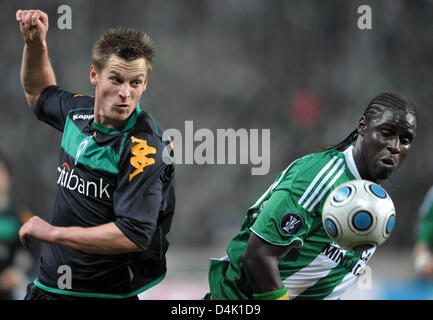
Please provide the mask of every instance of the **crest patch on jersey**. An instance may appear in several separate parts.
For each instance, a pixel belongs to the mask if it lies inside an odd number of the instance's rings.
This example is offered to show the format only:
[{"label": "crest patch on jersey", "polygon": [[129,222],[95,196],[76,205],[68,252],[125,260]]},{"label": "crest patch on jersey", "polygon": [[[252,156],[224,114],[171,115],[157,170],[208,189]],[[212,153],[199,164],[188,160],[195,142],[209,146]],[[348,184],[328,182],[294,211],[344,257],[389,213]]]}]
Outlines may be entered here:
[{"label": "crest patch on jersey", "polygon": [[130,157],[130,165],[136,169],[134,172],[129,175],[129,182],[137,175],[143,171],[144,167],[155,164],[155,159],[146,157],[150,154],[156,154],[156,148],[148,145],[146,140],[136,138],[132,135],[131,139],[133,143],[137,143],[131,148],[131,154],[134,155]]},{"label": "crest patch on jersey", "polygon": [[280,227],[282,231],[286,234],[288,234],[292,235],[298,233],[302,228],[304,224],[302,217],[298,214],[294,212],[288,212],[281,218],[280,223]]}]

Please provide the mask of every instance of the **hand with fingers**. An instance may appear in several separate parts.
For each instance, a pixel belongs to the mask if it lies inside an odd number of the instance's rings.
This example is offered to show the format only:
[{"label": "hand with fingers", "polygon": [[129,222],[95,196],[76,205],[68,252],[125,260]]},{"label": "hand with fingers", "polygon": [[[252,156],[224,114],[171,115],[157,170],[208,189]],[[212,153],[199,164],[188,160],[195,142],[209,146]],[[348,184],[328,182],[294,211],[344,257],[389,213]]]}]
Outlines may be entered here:
[{"label": "hand with fingers", "polygon": [[28,220],[24,225],[22,225],[19,231],[19,237],[22,244],[26,249],[32,240],[34,239],[45,242],[52,242],[53,235],[56,231],[56,227],[53,226],[44,220],[37,216],[34,216]]},{"label": "hand with fingers", "polygon": [[17,10],[16,15],[16,19],[19,24],[21,32],[25,42],[20,73],[21,77],[21,81],[28,105],[32,108],[35,106],[36,102],[44,88],[56,84],[55,75],[49,60],[46,37],[48,29],[48,15],[44,12],[40,10]]},{"label": "hand with fingers", "polygon": [[23,36],[24,40],[27,44],[38,43],[44,43],[46,40],[46,36],[48,29],[48,15],[44,12],[40,10],[17,10],[16,15],[16,19],[20,26],[20,30]]}]

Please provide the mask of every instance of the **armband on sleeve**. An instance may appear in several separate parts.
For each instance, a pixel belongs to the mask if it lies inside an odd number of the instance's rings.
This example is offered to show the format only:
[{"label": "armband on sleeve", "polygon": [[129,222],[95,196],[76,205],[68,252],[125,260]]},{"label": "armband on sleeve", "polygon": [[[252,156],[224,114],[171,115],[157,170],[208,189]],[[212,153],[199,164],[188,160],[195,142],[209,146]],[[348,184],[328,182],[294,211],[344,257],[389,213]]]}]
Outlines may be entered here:
[{"label": "armband on sleeve", "polygon": [[263,293],[257,293],[253,294],[253,298],[256,300],[289,300],[287,288],[284,285],[283,288],[276,290]]}]

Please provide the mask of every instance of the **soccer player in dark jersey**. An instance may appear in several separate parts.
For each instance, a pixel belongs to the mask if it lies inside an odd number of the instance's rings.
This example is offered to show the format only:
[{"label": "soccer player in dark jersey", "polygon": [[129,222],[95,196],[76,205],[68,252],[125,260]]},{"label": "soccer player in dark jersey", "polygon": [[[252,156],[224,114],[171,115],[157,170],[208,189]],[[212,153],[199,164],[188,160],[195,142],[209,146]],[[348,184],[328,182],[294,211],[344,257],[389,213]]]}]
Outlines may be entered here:
[{"label": "soccer player in dark jersey", "polygon": [[21,241],[25,247],[35,239],[43,242],[39,275],[29,286],[26,299],[117,298],[128,298],[137,299],[137,294],[162,281],[166,271],[165,253],[168,247],[166,236],[170,229],[175,204],[174,189],[174,165],[168,161],[170,155],[163,157],[163,152],[170,152],[161,136],[163,130],[150,114],[141,108],[139,101],[146,88],[155,52],[150,38],[139,30],[125,29],[108,30],[96,43],[93,50],[90,71],[90,81],[95,88],[94,97],[65,91],[57,86],[55,75],[49,60],[46,39],[48,24],[48,15],[40,10],[17,10],[16,17],[25,42],[21,70],[21,80],[28,103],[38,119],[63,133],[57,170],[57,194],[50,224],[36,216],[23,225],[19,233]]}]

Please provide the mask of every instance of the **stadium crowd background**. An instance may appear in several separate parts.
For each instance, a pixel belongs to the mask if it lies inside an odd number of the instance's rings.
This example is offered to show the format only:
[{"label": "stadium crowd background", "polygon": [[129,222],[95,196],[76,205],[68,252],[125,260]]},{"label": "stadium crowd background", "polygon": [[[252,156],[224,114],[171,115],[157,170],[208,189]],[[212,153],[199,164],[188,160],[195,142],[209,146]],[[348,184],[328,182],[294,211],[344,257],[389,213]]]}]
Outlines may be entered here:
[{"label": "stadium crowd background", "polygon": [[[421,0],[350,1],[342,0],[323,1],[305,0],[300,1],[226,0],[148,1],[129,0],[117,1],[76,1],[21,0],[0,2],[2,41],[0,53],[0,100],[0,149],[8,155],[13,165],[13,202],[18,212],[26,209],[49,220],[56,189],[58,148],[61,136],[37,120],[27,108],[19,77],[23,43],[15,17],[16,9],[37,8],[48,13],[50,20],[48,39],[49,52],[59,85],[65,89],[84,94],[93,94],[93,89],[88,79],[92,44],[107,28],[120,26],[138,28],[147,32],[156,44],[157,56],[146,92],[140,104],[166,128],[175,128],[184,133],[185,121],[193,120],[194,129],[207,128],[215,133],[217,129],[271,129],[270,168],[268,175],[251,176],[251,165],[177,165],[176,178],[177,209],[170,235],[172,246],[173,254],[185,256],[200,251],[202,256],[184,269],[202,271],[205,278],[210,254],[224,255],[223,249],[238,229],[247,210],[290,162],[303,155],[340,141],[355,128],[364,109],[372,97],[381,92],[390,91],[407,95],[415,102],[419,115],[418,133],[412,152],[401,169],[385,185],[397,208],[397,222],[391,238],[375,255],[409,252],[414,243],[418,209],[426,192],[433,182],[433,121],[431,79],[433,44],[432,29],[433,1]],[[72,8],[72,30],[62,30],[57,27],[58,8],[63,3]],[[357,23],[359,6],[365,4],[372,8],[372,30],[359,30]],[[37,245],[33,254],[39,254]]]}]

